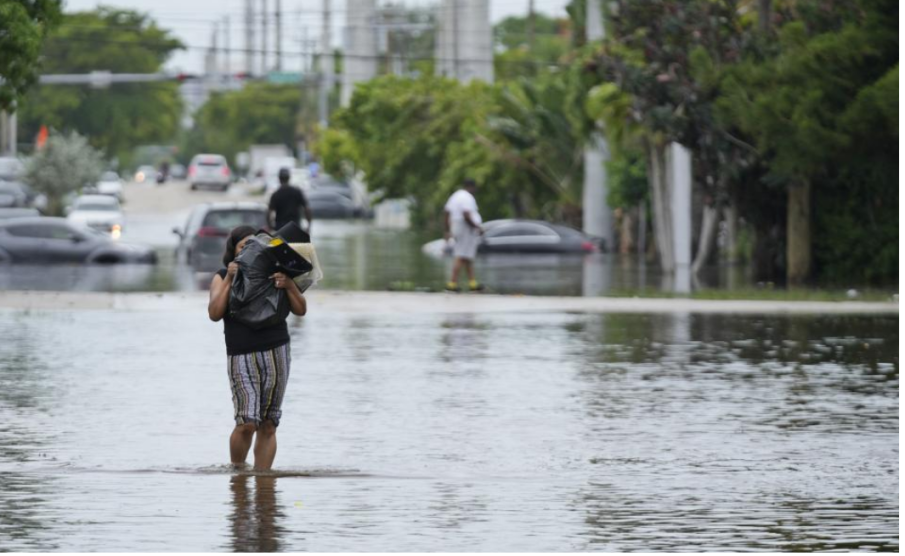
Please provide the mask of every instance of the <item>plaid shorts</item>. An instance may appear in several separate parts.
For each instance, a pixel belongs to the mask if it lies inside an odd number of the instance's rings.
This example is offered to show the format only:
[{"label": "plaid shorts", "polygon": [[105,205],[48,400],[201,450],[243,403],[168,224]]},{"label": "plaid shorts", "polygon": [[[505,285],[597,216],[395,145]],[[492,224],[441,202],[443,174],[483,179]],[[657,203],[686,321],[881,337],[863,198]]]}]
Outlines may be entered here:
[{"label": "plaid shorts", "polygon": [[259,426],[264,421],[271,420],[275,426],[279,426],[282,402],[289,376],[290,362],[290,353],[289,342],[273,349],[239,355],[228,356],[228,371],[233,400],[235,421],[237,425],[252,423]]}]

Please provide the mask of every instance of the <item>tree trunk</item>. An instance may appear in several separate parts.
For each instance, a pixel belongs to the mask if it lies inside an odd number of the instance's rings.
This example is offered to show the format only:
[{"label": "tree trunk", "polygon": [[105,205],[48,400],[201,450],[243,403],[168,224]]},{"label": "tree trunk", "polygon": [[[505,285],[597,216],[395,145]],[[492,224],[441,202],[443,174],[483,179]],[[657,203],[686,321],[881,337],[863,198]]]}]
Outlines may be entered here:
[{"label": "tree trunk", "polygon": [[621,212],[619,242],[620,245],[619,250],[620,254],[626,255],[631,253],[634,242],[632,229],[633,219],[633,211],[626,209],[622,209]]},{"label": "tree trunk", "polygon": [[772,0],[758,0],[758,14],[759,30],[765,33],[770,31],[771,25],[771,8]]},{"label": "tree trunk", "polygon": [[662,271],[669,274],[675,269],[674,246],[672,234],[671,211],[671,205],[667,182],[666,159],[666,146],[650,145],[648,149],[649,173],[649,181],[652,195],[653,223],[654,233]]},{"label": "tree trunk", "polygon": [[788,285],[793,286],[801,285],[809,278],[811,266],[810,196],[811,184],[807,182],[789,187],[788,194],[787,233],[787,279]]},{"label": "tree trunk", "polygon": [[737,240],[738,221],[737,208],[734,202],[730,202],[728,206],[724,208],[724,216],[726,223],[726,238],[725,255],[726,261],[730,264],[734,264],[738,262],[738,251]]},{"label": "tree trunk", "polygon": [[710,205],[703,206],[701,230],[698,247],[692,266],[692,273],[695,275],[706,262],[711,252],[713,243],[715,238],[719,211],[717,207]]},{"label": "tree trunk", "polygon": [[643,258],[646,246],[647,216],[646,203],[642,201],[637,207],[636,209],[638,216],[638,227],[636,247],[639,258]]}]

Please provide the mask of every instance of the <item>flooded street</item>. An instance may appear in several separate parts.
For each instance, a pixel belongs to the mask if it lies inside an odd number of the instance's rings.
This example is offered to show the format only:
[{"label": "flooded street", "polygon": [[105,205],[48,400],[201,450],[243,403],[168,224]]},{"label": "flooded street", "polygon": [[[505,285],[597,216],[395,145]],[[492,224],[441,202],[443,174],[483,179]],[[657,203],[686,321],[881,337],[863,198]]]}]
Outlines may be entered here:
[{"label": "flooded street", "polygon": [[304,319],[291,318],[292,365],[273,475],[234,474],[225,466],[232,413],[221,325],[207,321],[202,296],[166,310],[0,310],[0,543],[2,550],[133,551],[666,551],[899,550],[898,316],[754,316],[682,314],[645,315],[564,313],[383,313],[379,306],[360,314],[312,309]]}]

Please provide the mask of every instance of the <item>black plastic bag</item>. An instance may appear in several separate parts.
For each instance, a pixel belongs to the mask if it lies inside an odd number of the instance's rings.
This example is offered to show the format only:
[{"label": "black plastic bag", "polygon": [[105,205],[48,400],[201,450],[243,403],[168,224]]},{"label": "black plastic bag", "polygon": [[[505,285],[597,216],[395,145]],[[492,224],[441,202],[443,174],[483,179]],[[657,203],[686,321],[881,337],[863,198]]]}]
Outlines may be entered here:
[{"label": "black plastic bag", "polygon": [[260,234],[249,239],[235,260],[239,267],[232,284],[229,302],[229,317],[253,329],[261,329],[284,322],[291,311],[287,293],[283,290],[277,288],[270,276],[277,271],[277,264],[272,253],[268,252],[268,247],[271,237],[265,234]]}]

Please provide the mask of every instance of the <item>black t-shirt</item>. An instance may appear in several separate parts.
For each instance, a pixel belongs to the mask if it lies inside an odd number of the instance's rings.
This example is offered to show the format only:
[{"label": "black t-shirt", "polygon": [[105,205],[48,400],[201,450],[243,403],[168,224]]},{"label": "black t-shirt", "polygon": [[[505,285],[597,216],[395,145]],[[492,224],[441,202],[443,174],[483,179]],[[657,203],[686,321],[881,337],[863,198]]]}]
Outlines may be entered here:
[{"label": "black t-shirt", "polygon": [[307,201],[302,191],[295,187],[287,185],[281,185],[278,190],[273,193],[270,199],[269,205],[269,209],[275,212],[275,228],[278,229],[290,222],[299,223],[302,215],[302,208],[307,206]]},{"label": "black t-shirt", "polygon": [[[230,318],[228,313],[223,317],[226,346],[228,355],[240,355],[260,351],[264,351],[278,347],[289,342],[288,328],[285,321],[273,326],[257,330],[235,321]],[[226,278],[227,270],[223,268],[216,273],[222,278]]]}]

